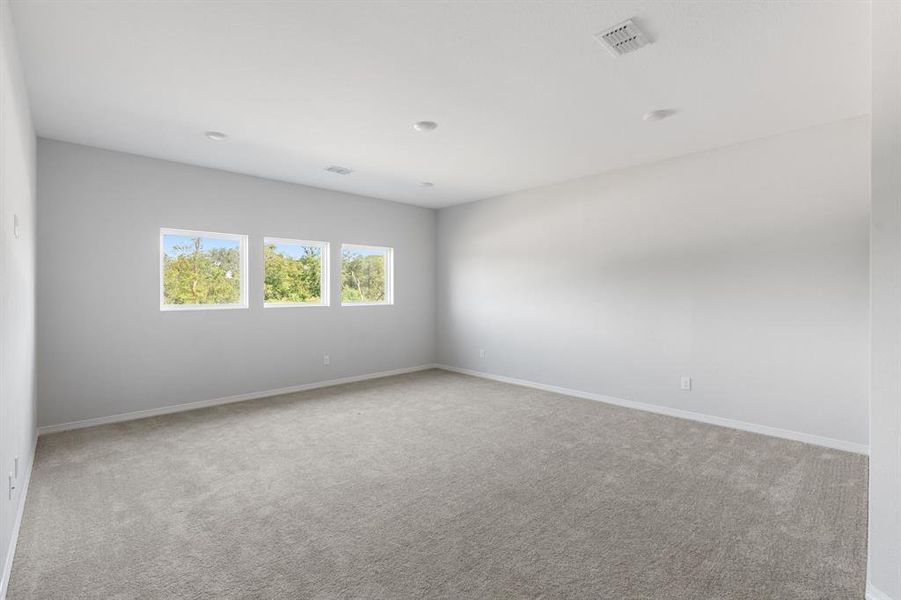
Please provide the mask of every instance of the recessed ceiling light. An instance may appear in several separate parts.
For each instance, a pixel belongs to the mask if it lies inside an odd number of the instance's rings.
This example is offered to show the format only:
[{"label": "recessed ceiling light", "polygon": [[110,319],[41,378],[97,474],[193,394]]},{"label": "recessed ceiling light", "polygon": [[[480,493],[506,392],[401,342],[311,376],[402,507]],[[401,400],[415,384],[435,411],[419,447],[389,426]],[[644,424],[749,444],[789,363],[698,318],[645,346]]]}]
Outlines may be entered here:
[{"label": "recessed ceiling light", "polygon": [[436,129],[438,125],[435,121],[420,121],[413,124],[413,128],[417,131],[424,132],[432,131]]},{"label": "recessed ceiling light", "polygon": [[349,168],[336,165],[333,165],[326,168],[325,167],[325,171],[341,175],[346,175],[350,174],[354,171]]},{"label": "recessed ceiling light", "polygon": [[675,110],[665,109],[657,110],[651,111],[643,115],[643,121],[654,122],[659,121],[667,118],[675,114]]},{"label": "recessed ceiling light", "polygon": [[434,186],[434,183],[425,181],[419,183],[419,187],[426,188],[430,188]]},{"label": "recessed ceiling light", "polygon": [[205,131],[205,136],[209,139],[213,141],[223,141],[228,138],[227,134],[217,131]]}]

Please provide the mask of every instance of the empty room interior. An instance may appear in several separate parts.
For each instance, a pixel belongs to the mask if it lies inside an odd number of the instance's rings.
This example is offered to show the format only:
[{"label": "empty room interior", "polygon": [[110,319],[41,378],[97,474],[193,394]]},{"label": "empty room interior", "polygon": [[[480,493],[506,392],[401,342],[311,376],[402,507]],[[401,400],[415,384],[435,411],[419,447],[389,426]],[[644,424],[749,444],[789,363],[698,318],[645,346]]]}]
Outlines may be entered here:
[{"label": "empty room interior", "polygon": [[310,599],[901,600],[901,0],[603,1],[0,0],[0,600]]}]

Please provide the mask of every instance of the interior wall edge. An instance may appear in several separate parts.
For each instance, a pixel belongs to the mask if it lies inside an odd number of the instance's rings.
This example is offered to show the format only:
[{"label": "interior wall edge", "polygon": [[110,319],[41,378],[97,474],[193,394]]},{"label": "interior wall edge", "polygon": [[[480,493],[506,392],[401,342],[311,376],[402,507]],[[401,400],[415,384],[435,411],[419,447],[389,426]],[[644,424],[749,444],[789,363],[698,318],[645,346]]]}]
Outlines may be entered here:
[{"label": "interior wall edge", "polygon": [[5,562],[3,567],[2,576],[0,576],[0,600],[5,600],[9,582],[23,516],[34,463],[34,459],[36,455],[37,435],[35,435],[33,441],[24,480],[19,503]]},{"label": "interior wall edge", "polygon": [[893,600],[890,596],[881,591],[875,587],[868,581],[866,591],[866,600]]},{"label": "interior wall edge", "polygon": [[36,264],[36,136],[19,47],[19,36],[9,0],[0,0],[0,283],[0,425],[0,471],[3,477],[3,493],[0,504],[0,598],[4,597],[23,513],[36,440],[36,312],[35,308]]}]

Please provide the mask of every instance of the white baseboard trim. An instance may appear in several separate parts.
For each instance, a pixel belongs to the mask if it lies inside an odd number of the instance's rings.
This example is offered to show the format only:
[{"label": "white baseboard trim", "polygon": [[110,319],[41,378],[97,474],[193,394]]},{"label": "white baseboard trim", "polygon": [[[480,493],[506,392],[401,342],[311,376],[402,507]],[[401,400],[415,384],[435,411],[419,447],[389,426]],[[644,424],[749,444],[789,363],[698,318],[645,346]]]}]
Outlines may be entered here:
[{"label": "white baseboard trim", "polygon": [[670,416],[786,439],[865,455],[869,455],[869,447],[862,444],[746,422],[673,408],[617,398],[600,394],[545,384],[441,364],[436,364],[437,368],[449,371],[502,382],[615,405]]},{"label": "white baseboard trim", "polygon": [[425,370],[434,368],[575,397],[597,401],[624,407],[746,431],[866,455],[870,453],[867,445],[741,421],[733,419],[623,399],[605,395],[525,380],[442,364],[424,364],[417,366],[359,375],[225,397],[120,414],[53,425],[38,427],[38,435],[157,416],[225,404],[268,397]]},{"label": "white baseboard trim", "polygon": [[58,432],[151,417],[243,401],[263,398],[356,382],[403,374],[437,368],[436,364],[425,364],[417,366],[340,378],[281,388],[248,393],[157,408],[83,420],[39,427],[37,435],[43,435]]},{"label": "white baseboard trim", "polygon": [[32,471],[36,454],[37,438],[36,434],[31,453],[23,481],[18,507],[11,535],[5,562],[0,580],[0,600],[5,600],[9,583],[22,520],[23,518]]},{"label": "white baseboard trim", "polygon": [[876,588],[869,582],[867,582],[866,590],[866,594],[865,596],[866,600],[894,600],[883,592]]}]

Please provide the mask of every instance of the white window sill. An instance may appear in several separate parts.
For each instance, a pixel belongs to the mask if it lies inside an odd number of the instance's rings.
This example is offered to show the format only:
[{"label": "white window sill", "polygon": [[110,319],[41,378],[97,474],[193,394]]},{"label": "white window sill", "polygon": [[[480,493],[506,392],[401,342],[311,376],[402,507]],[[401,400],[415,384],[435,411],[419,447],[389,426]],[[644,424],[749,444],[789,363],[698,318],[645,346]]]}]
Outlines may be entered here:
[{"label": "white window sill", "polygon": [[264,308],[322,308],[331,306],[329,304],[319,303],[264,303]]},{"label": "white window sill", "polygon": [[247,309],[248,305],[163,305],[159,307],[161,312],[201,311],[210,310],[234,310]]},{"label": "white window sill", "polygon": [[369,306],[367,307],[378,306],[392,306],[395,304],[392,302],[380,302],[378,303],[342,303],[341,306],[344,307],[364,307]]}]

